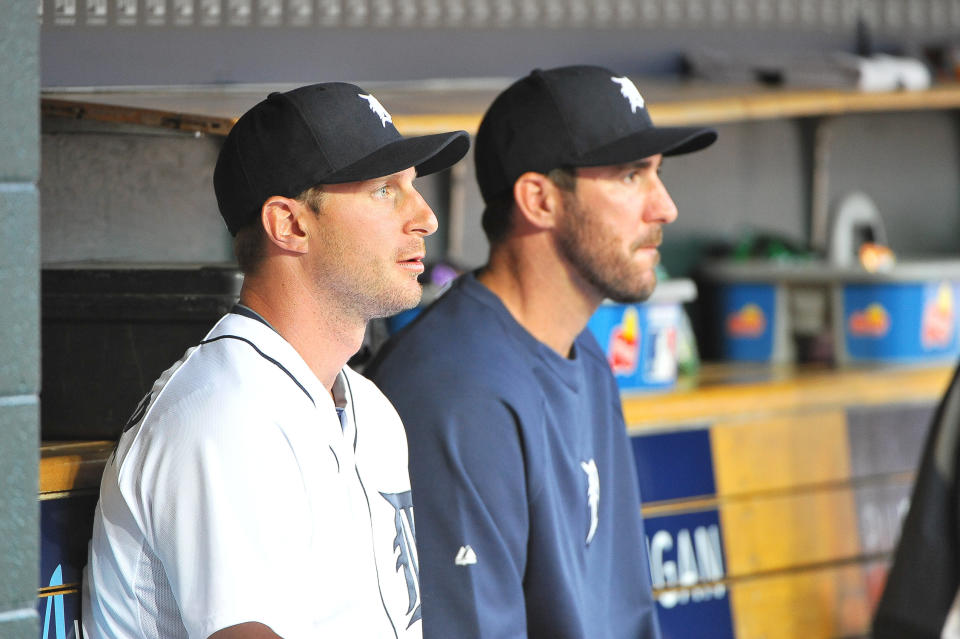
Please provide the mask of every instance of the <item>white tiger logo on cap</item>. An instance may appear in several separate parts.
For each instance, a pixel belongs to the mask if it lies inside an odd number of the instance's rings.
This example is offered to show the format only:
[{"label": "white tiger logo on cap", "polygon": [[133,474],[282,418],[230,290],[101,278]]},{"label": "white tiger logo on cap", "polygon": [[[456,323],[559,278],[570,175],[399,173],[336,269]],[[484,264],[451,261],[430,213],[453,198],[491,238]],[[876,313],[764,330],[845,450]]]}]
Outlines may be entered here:
[{"label": "white tiger logo on cap", "polygon": [[615,83],[620,85],[620,91],[623,97],[629,101],[632,113],[636,113],[637,109],[644,107],[644,99],[632,81],[627,76],[622,77],[612,77],[611,80]]},{"label": "white tiger logo on cap", "polygon": [[392,118],[388,111],[383,106],[376,97],[371,94],[358,94],[359,97],[367,101],[372,112],[380,118],[382,124],[385,128],[387,122],[392,123]]}]

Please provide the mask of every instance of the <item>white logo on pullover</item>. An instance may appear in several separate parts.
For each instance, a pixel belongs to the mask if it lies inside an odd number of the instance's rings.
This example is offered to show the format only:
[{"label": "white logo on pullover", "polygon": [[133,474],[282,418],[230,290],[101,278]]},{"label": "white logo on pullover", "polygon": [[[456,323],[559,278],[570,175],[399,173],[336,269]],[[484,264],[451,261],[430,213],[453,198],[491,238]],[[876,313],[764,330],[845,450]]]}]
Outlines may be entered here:
[{"label": "white logo on pullover", "polygon": [[595,460],[591,458],[589,461],[581,462],[581,467],[586,474],[588,482],[587,493],[587,502],[590,515],[590,524],[586,539],[586,545],[590,544],[596,532],[598,525],[598,510],[600,494],[600,485],[599,476]]},{"label": "white logo on pullover", "polygon": [[472,565],[477,563],[477,556],[471,546],[465,545],[466,546],[461,546],[455,558],[455,565],[464,566]]}]

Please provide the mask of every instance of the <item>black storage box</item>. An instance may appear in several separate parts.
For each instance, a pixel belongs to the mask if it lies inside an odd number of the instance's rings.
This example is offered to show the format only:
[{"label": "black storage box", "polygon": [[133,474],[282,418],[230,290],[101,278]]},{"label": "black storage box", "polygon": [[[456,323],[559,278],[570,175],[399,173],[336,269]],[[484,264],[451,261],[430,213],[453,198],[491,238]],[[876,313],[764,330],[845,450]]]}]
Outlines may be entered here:
[{"label": "black storage box", "polygon": [[42,339],[41,435],[44,440],[117,439],[127,420],[159,375],[202,339],[216,321],[232,307],[239,294],[243,276],[235,267],[217,266],[150,267],[131,265],[43,267],[41,275],[42,313]]}]

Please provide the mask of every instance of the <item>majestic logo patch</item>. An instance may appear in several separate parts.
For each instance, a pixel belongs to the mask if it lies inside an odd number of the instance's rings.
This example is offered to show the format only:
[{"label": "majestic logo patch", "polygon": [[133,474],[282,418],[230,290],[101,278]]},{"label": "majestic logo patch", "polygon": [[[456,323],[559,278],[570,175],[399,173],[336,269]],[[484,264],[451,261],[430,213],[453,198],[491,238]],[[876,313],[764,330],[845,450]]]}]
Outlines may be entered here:
[{"label": "majestic logo patch", "polygon": [[455,565],[464,566],[472,565],[477,563],[477,557],[475,552],[469,544],[464,546],[461,546],[455,558]]},{"label": "majestic logo patch", "polygon": [[598,526],[598,510],[600,494],[600,484],[598,471],[596,466],[595,459],[591,459],[585,462],[581,462],[581,467],[587,476],[587,503],[590,516],[590,522],[589,529],[587,533],[585,542],[588,546],[594,537]]},{"label": "majestic logo patch", "polygon": [[380,493],[395,509],[395,518],[396,536],[394,540],[394,549],[399,551],[396,566],[397,571],[403,570],[409,599],[409,603],[406,614],[412,614],[408,623],[408,628],[421,617],[418,558],[415,543],[415,528],[412,499],[410,491],[392,494]]},{"label": "majestic logo patch", "polygon": [[373,94],[358,94],[359,97],[367,101],[372,112],[380,118],[382,124],[385,128],[387,122],[392,123],[392,118],[388,111],[383,106]]},{"label": "majestic logo patch", "polygon": [[612,77],[611,80],[615,83],[620,85],[620,91],[623,97],[629,101],[632,113],[636,113],[637,109],[644,107],[644,99],[632,81],[629,78],[625,77]]}]

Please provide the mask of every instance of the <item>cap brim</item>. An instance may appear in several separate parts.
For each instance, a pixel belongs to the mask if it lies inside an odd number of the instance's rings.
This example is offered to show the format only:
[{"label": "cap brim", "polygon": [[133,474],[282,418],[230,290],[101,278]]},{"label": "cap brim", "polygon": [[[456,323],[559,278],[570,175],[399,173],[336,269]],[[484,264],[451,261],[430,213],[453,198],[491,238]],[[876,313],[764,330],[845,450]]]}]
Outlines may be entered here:
[{"label": "cap brim", "polygon": [[683,127],[652,127],[627,136],[603,147],[590,151],[582,156],[582,161],[577,162],[576,166],[599,166],[621,164],[660,154],[672,156],[695,152],[710,146],[717,138],[717,132],[709,128]]},{"label": "cap brim", "polygon": [[399,139],[384,146],[354,163],[330,175],[318,179],[318,183],[334,184],[367,180],[389,175],[415,167],[419,176],[428,175],[450,167],[466,155],[469,149],[469,135],[465,130],[445,133]]}]

